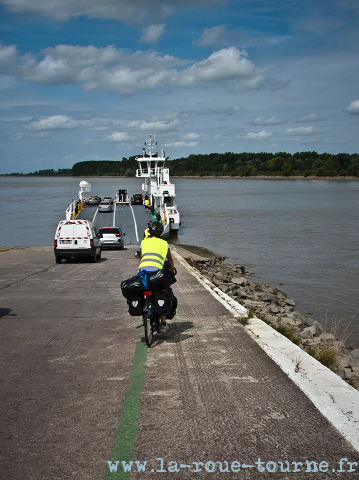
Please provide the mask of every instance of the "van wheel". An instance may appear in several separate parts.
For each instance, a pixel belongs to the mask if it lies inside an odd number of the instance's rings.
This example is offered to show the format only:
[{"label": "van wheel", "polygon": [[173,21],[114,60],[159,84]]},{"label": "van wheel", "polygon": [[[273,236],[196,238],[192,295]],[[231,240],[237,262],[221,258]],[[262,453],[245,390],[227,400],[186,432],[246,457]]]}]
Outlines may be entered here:
[{"label": "van wheel", "polygon": [[90,257],[91,258],[91,262],[94,263],[96,263],[96,253],[95,255]]},{"label": "van wheel", "polygon": [[56,256],[55,259],[56,259],[56,263],[59,264],[61,263],[62,259],[62,257],[58,256]]},{"label": "van wheel", "polygon": [[96,258],[99,259],[101,259],[102,250],[100,248],[100,253],[98,254]]}]

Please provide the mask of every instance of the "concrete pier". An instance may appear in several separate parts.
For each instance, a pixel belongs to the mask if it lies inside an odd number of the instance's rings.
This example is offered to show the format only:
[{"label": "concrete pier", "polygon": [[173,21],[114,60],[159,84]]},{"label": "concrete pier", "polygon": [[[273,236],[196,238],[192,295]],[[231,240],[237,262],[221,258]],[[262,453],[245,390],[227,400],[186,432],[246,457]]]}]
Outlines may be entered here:
[{"label": "concrete pier", "polygon": [[[126,301],[121,295],[120,282],[136,273],[138,262],[134,257],[135,244],[122,251],[104,250],[100,261],[94,264],[83,260],[56,265],[52,247],[36,247],[0,252],[1,277],[0,282],[0,399],[1,451],[0,478],[48,480],[59,479],[86,480],[130,478],[173,479],[243,478],[318,479],[359,478],[359,455],[355,438],[357,410],[348,415],[348,432],[330,416],[294,377],[285,361],[278,361],[270,347],[275,344],[264,327],[256,321],[244,328],[236,319],[236,310],[193,273],[179,253],[175,255],[178,282],[172,286],[179,306],[168,332],[157,336],[152,349],[147,349],[139,319],[128,316]],[[353,410],[358,408],[356,389],[342,387]],[[285,356],[284,347],[278,343],[275,349]]]}]

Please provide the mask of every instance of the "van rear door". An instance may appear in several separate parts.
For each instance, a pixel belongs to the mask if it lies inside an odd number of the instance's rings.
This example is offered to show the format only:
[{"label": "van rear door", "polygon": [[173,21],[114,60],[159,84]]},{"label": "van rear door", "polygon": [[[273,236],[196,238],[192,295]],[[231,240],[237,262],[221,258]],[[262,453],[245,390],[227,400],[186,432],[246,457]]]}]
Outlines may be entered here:
[{"label": "van rear door", "polygon": [[71,220],[67,221],[61,221],[58,227],[56,235],[57,241],[57,249],[77,249],[90,248],[91,229],[87,221],[79,220]]}]

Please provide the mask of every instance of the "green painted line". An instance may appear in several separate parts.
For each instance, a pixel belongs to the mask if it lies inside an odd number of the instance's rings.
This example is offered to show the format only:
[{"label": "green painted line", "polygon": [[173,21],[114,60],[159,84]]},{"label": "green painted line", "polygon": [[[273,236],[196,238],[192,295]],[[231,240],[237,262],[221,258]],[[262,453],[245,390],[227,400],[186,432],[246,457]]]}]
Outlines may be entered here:
[{"label": "green painted line", "polygon": [[118,461],[117,471],[112,471],[108,465],[105,477],[105,480],[126,480],[130,477],[130,472],[124,472],[122,461],[129,463],[132,459],[134,446],[136,438],[140,409],[140,402],[143,385],[145,370],[145,364],[147,357],[147,345],[140,339],[137,343],[133,363],[131,369],[127,391],[121,412],[110,460],[112,463],[112,470],[114,470],[113,465]]}]

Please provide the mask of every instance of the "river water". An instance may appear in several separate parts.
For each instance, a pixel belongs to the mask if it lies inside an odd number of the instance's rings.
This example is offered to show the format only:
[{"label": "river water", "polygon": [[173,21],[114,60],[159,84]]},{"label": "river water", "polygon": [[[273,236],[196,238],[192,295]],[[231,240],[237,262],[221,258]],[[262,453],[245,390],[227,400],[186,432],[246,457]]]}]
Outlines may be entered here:
[{"label": "river water", "polygon": [[[337,326],[342,333],[351,332],[346,344],[359,347],[359,181],[317,180],[316,184],[308,180],[216,179],[175,179],[177,206],[181,214],[182,225],[178,237],[178,243],[202,246],[228,257],[227,261],[245,264],[256,274],[254,281],[266,281],[273,288],[278,286],[287,291],[288,297],[294,299],[298,309],[303,315],[318,319],[329,330]],[[79,189],[79,178],[62,178],[0,177],[0,246],[19,246],[52,245],[56,227],[59,221],[63,219],[66,208]],[[127,188],[130,195],[141,192],[141,179],[103,178],[85,179],[91,182],[93,194],[114,196],[117,188]]]}]

